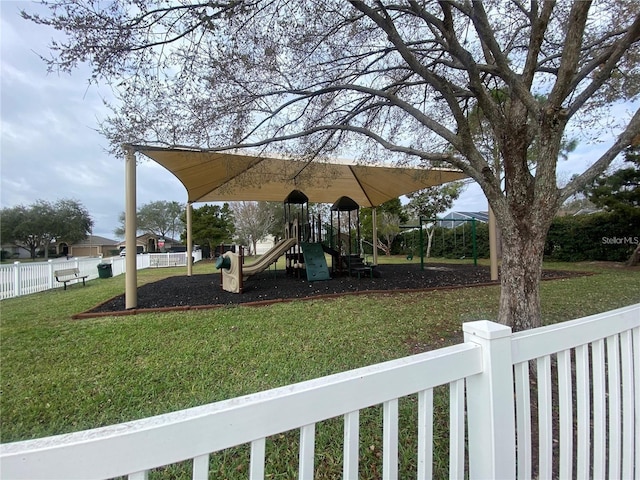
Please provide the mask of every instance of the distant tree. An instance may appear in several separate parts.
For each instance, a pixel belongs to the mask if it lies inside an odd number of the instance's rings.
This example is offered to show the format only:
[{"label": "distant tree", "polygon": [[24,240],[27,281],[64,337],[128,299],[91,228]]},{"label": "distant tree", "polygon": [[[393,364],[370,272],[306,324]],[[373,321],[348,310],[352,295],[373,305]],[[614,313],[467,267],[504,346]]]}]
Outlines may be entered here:
[{"label": "distant tree", "polygon": [[53,241],[65,241],[69,243],[74,243],[87,237],[93,226],[93,221],[85,207],[75,200],[63,199],[52,203],[42,200],[38,200],[28,207],[22,206],[2,209],[2,242],[15,242],[29,251],[32,259],[36,258],[39,249],[44,249],[44,257],[48,259],[48,249]]},{"label": "distant tree", "polygon": [[21,205],[15,207],[3,208],[1,216],[2,234],[2,243],[14,243],[29,251],[31,259],[35,259],[38,249],[42,244],[42,228],[40,224],[41,217],[39,217],[38,213],[32,206],[26,207]]},{"label": "distant tree", "polygon": [[284,206],[283,202],[265,202],[265,208],[270,211],[270,214],[273,219],[273,221],[267,233],[269,235],[271,235],[277,240],[284,238],[285,231],[284,214]]},{"label": "distant tree", "polygon": [[233,213],[236,238],[242,243],[250,245],[252,254],[256,253],[257,242],[265,238],[276,221],[274,217],[274,212],[267,202],[251,202],[245,201],[241,202],[235,202],[230,206]]},{"label": "distant tree", "polygon": [[[386,236],[390,231],[383,235],[381,227],[385,222],[389,221],[391,225],[397,224],[398,226],[409,222],[409,217],[399,198],[394,198],[382,204],[376,208],[377,216],[377,225],[378,237],[376,241],[377,248],[383,251],[385,255],[389,255],[391,250],[388,244]],[[373,234],[372,215],[372,208],[366,207],[360,209],[361,235],[366,238],[372,238]],[[391,244],[401,230],[398,227],[398,232],[393,237]],[[396,227],[390,227],[392,232]]]},{"label": "distant tree", "polygon": [[[183,219],[183,214],[185,210],[185,206],[175,201],[155,201],[143,205],[138,209],[136,217],[137,230],[136,233],[147,233],[155,235],[159,237],[166,237],[175,238],[181,234],[185,227]],[[113,231],[118,237],[123,237],[125,233],[125,213],[123,212],[119,215],[120,227]]]},{"label": "distant tree", "polygon": [[[212,253],[216,246],[225,243],[231,243],[234,234],[233,215],[229,206],[226,202],[223,206],[208,204],[198,208],[194,208],[192,214],[192,237],[194,243],[203,246],[207,245]],[[186,221],[183,215],[182,221]]]},{"label": "distant tree", "polygon": [[393,241],[394,241],[401,231],[400,225],[401,221],[400,217],[398,214],[388,211],[383,211],[378,217],[378,229],[377,248],[381,249],[387,256],[391,255]]},{"label": "distant tree", "polygon": [[[432,219],[437,217],[441,213],[452,207],[454,201],[458,199],[464,188],[464,183],[460,182],[452,182],[442,185],[429,187],[414,193],[407,195],[409,202],[406,207],[409,212],[417,219],[421,217],[428,219]],[[431,247],[435,230],[436,222],[430,222],[426,224],[427,236],[427,243],[426,258],[430,257]]]},{"label": "distant tree", "polygon": [[587,197],[593,204],[606,210],[624,216],[635,216],[640,214],[640,146],[626,149],[624,165],[610,174],[604,174],[596,178],[592,184],[585,189]]},{"label": "distant tree", "polygon": [[573,215],[583,210],[593,211],[598,210],[594,203],[589,200],[584,194],[576,194],[563,203],[558,212],[558,216]]},{"label": "distant tree", "polygon": [[[628,148],[625,153],[625,165],[608,175],[600,175],[586,190],[587,198],[596,205],[628,221],[629,225],[629,232],[624,232],[626,236],[636,237],[640,233],[637,229],[640,221],[640,146]],[[628,265],[637,265],[640,261],[640,244],[638,244],[628,261]]]},{"label": "distant tree", "polygon": [[53,206],[56,218],[57,227],[56,228],[56,240],[60,241],[64,241],[70,244],[78,242],[87,238],[93,228],[93,221],[90,216],[88,210],[79,202],[75,200],[65,199],[57,201]]}]

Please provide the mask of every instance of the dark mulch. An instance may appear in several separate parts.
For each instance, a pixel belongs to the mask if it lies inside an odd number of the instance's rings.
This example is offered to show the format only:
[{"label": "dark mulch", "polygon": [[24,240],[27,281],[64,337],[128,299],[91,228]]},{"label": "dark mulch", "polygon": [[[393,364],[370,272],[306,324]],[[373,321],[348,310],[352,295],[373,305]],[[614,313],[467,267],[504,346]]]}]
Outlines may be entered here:
[{"label": "dark mulch", "polygon": [[[202,274],[191,276],[175,276],[138,287],[138,309],[149,309],[229,305],[276,301],[303,298],[339,295],[347,293],[364,293],[374,291],[403,291],[471,286],[491,283],[489,268],[471,265],[429,264],[422,271],[419,264],[399,264],[376,266],[378,276],[374,278],[364,277],[360,278],[344,276],[325,281],[308,282],[305,275],[301,278],[288,276],[282,271],[266,271],[252,277],[245,283],[242,294],[233,294],[220,289],[220,273]],[[120,295],[85,313],[88,314],[125,311],[124,295]],[[574,272],[544,271],[543,279],[559,278],[576,275]],[[211,270],[215,272],[215,267],[211,264]]]}]

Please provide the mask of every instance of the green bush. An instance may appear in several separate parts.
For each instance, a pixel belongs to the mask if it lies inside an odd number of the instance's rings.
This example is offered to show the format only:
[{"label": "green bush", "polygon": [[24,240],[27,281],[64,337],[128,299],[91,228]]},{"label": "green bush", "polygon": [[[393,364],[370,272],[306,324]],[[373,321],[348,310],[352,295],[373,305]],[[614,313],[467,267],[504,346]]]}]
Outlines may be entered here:
[{"label": "green bush", "polygon": [[595,214],[559,217],[554,220],[549,231],[545,247],[545,258],[549,260],[562,261],[624,261],[628,259],[640,240],[640,222],[638,217],[624,217],[611,213],[597,213]]}]

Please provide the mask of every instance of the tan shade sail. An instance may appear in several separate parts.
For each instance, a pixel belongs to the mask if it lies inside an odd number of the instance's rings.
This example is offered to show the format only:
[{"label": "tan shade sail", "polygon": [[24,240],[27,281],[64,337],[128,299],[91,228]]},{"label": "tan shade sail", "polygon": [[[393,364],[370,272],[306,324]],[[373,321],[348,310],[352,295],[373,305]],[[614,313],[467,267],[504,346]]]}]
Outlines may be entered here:
[{"label": "tan shade sail", "polygon": [[466,178],[465,174],[457,170],[440,168],[430,169],[385,167],[330,163],[317,160],[309,162],[244,154],[142,146],[133,146],[135,150],[152,159],[173,173],[187,189],[189,202],[244,201],[283,201],[292,190],[300,190],[314,203],[333,203],[342,196],[348,196],[364,207],[377,206],[387,201],[424,188]]}]

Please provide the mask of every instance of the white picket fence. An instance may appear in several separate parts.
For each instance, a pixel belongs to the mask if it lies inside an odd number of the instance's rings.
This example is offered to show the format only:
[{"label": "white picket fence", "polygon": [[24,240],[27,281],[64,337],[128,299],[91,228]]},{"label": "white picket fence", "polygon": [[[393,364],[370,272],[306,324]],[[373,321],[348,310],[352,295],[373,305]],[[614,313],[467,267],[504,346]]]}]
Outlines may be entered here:
[{"label": "white picket fence", "polygon": [[[81,257],[79,258],[50,260],[46,262],[25,263],[16,261],[12,264],[0,265],[0,300],[39,292],[64,286],[55,280],[54,274],[56,270],[71,268],[79,268],[81,275],[88,275],[88,281],[99,277],[97,265],[103,263],[111,264],[113,277],[125,273],[125,257]],[[137,265],[138,270],[149,268],[180,266],[186,266],[186,252],[178,253],[160,253],[136,255]],[[202,250],[193,251],[194,262],[202,261]]]},{"label": "white picket fence", "polygon": [[[242,444],[250,445],[248,477],[253,480],[265,477],[266,443],[270,437],[292,430],[299,430],[298,475],[300,479],[313,479],[318,455],[315,446],[316,423],[335,417],[343,417],[343,478],[359,478],[360,410],[382,404],[382,479],[398,479],[399,399],[417,393],[417,424],[408,427],[418,432],[417,469],[412,478],[432,479],[434,458],[433,451],[434,387],[449,385],[449,478],[493,479],[566,478],[640,478],[640,303],[629,307],[516,334],[507,327],[487,321],[465,323],[463,344],[212,404],[102,428],[0,446],[0,476],[9,479],[63,478],[110,478],[127,474],[130,480],[146,479],[151,469],[191,459],[194,479],[209,479],[210,454]],[[532,387],[537,385],[537,408],[531,409]],[[532,436],[532,425],[537,426],[537,436]]]}]

